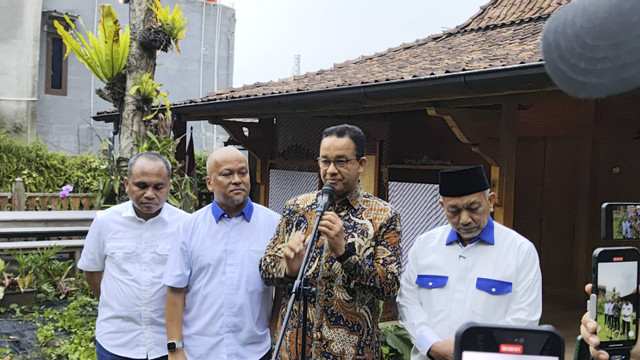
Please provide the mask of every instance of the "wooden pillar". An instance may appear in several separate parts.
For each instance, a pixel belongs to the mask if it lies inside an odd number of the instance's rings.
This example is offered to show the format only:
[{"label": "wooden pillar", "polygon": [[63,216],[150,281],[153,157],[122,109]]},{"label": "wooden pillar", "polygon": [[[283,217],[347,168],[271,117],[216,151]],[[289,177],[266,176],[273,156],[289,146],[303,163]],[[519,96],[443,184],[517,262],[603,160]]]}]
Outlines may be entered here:
[{"label": "wooden pillar", "polygon": [[23,180],[20,178],[16,178],[13,185],[12,190],[12,211],[25,211],[25,206],[26,197],[25,190]]},{"label": "wooden pillar", "polygon": [[518,124],[518,103],[503,103],[502,107],[500,129],[500,137],[499,166],[497,183],[498,197],[497,201],[502,215],[502,224],[508,227],[513,227],[514,212],[516,156]]},{"label": "wooden pillar", "polygon": [[255,138],[251,138],[254,149],[259,159],[256,170],[256,181],[258,182],[260,191],[259,194],[260,203],[265,206],[268,206],[268,201],[269,181],[270,177],[269,172],[269,160],[271,159],[276,139],[276,125],[273,117],[268,118],[259,118],[259,125],[255,132],[257,133]]},{"label": "wooden pillar", "polygon": [[[186,156],[187,140],[187,136],[183,136],[186,134],[187,130],[186,122],[183,120],[182,115],[177,114],[175,119],[172,130],[174,135],[174,139],[180,138],[180,141],[176,149],[175,158],[179,163],[184,163]],[[185,165],[185,171],[186,169],[186,163]]]},{"label": "wooden pillar", "polygon": [[595,195],[592,187],[594,174],[592,176],[593,160],[594,156],[593,135],[595,127],[596,107],[596,101],[581,101],[579,109],[579,123],[577,136],[580,148],[580,160],[576,164],[575,187],[576,185],[575,208],[575,229],[573,242],[575,258],[574,274],[568,274],[570,279],[574,279],[574,292],[576,300],[583,299],[585,295],[582,291],[584,284],[591,282],[590,274],[591,270],[591,255],[592,249],[589,245],[589,239],[597,237],[589,230],[594,228],[589,225],[598,220],[597,216],[591,217],[599,213],[599,206],[595,208]]}]

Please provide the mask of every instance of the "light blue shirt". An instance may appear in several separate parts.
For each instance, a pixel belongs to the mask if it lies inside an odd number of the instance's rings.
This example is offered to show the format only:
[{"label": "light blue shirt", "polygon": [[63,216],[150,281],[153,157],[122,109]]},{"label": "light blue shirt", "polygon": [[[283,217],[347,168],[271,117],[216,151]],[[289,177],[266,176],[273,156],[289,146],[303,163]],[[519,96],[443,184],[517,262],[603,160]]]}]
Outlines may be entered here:
[{"label": "light blue shirt", "polygon": [[271,344],[269,326],[272,307],[272,288],[265,286],[259,274],[258,265],[268,243],[274,234],[279,221],[279,215],[264,207],[249,200],[242,212],[231,219],[215,202],[194,213],[183,224],[179,232],[179,240],[170,252],[163,283],[169,286],[179,288],[188,287],[185,298],[185,307],[183,317],[183,340],[185,353],[189,359],[234,359],[245,360],[258,359],[267,353]]}]

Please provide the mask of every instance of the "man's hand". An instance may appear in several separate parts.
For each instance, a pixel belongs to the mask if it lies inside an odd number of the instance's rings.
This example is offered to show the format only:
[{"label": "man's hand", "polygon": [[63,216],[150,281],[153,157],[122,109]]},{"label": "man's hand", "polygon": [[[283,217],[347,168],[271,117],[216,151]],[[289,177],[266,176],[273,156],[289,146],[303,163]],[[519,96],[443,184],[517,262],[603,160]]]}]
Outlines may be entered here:
[{"label": "man's hand", "polygon": [[449,360],[453,359],[454,344],[454,340],[447,340],[434,343],[427,353],[432,358],[436,360]]},{"label": "man's hand", "polygon": [[344,232],[343,223],[335,212],[325,211],[317,228],[321,233],[325,234],[328,244],[329,249],[336,258],[344,254],[345,250]]},{"label": "man's hand", "polygon": [[101,290],[101,283],[103,275],[103,271],[99,271],[95,272],[91,271],[84,271],[86,281],[90,287],[96,299],[100,300]]},{"label": "man's hand", "polygon": [[283,249],[283,254],[285,259],[285,263],[286,275],[290,277],[296,277],[299,271],[303,261],[307,243],[308,243],[309,239],[304,239],[304,234],[300,231],[295,231]]},{"label": "man's hand", "polygon": [[[595,335],[598,327],[597,322],[591,319],[589,312],[586,312],[583,316],[581,321],[580,332],[583,339],[589,346],[591,356],[595,359],[602,360],[609,360],[609,354],[605,351],[596,349],[600,342],[599,338]],[[637,343],[631,351],[631,360],[640,360],[640,348]],[[586,293],[590,295],[592,288],[592,284],[586,284],[585,289]]]},{"label": "man's hand", "polygon": [[175,349],[177,350],[168,353],[168,360],[188,360],[185,353],[184,353],[183,349]]}]

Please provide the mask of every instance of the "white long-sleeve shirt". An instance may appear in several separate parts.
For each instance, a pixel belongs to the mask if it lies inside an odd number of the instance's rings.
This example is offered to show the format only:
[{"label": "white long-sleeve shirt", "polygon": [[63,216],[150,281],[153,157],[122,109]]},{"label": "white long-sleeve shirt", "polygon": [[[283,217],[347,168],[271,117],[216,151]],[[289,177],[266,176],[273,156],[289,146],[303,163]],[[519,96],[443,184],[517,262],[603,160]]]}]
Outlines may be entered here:
[{"label": "white long-sleeve shirt", "polygon": [[443,340],[453,340],[458,327],[468,321],[483,323],[522,325],[537,325],[542,311],[542,294],[541,275],[538,256],[532,243],[514,231],[490,220],[477,241],[473,241],[466,247],[457,242],[455,233],[449,225],[439,227],[419,236],[409,253],[408,264],[401,278],[401,285],[397,300],[401,324],[406,328],[415,344],[411,360],[427,359],[426,354],[434,343]]}]

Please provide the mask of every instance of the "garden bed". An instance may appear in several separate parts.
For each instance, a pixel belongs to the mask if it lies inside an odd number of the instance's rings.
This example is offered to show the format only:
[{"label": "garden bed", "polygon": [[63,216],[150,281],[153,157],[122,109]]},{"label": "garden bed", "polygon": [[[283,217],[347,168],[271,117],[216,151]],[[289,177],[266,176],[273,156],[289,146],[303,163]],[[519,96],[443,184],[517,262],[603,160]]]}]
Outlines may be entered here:
[{"label": "garden bed", "polygon": [[80,295],[75,298],[50,301],[43,302],[39,305],[31,307],[21,307],[13,305],[0,314],[0,357],[7,357],[13,360],[47,360],[80,359],[84,360],[95,359],[94,338],[94,329],[97,312],[97,301],[87,295]]}]

